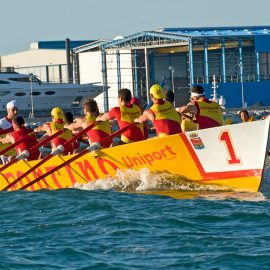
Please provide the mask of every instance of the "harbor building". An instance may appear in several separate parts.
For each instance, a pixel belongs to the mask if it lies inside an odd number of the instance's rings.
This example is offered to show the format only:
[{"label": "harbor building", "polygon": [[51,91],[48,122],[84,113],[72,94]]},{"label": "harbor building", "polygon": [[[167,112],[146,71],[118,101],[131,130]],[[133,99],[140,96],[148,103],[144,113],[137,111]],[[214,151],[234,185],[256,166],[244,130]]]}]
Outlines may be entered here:
[{"label": "harbor building", "polygon": [[149,102],[148,90],[152,84],[159,83],[166,89],[174,90],[176,98],[176,105],[184,105],[189,99],[189,92],[192,85],[200,84],[205,88],[208,98],[213,94],[212,83],[214,78],[216,82],[218,97],[222,96],[226,101],[226,108],[240,108],[248,106],[270,106],[270,26],[245,26],[241,27],[212,27],[190,28],[160,28],[153,31],[145,31],[129,35],[124,37],[120,36],[111,41],[101,40],[75,48],[74,53],[75,80],[82,83],[100,81],[110,89],[104,91],[101,101],[105,111],[116,104],[117,98],[117,91],[121,88],[127,87],[133,91],[134,95],[140,98],[145,104]]}]

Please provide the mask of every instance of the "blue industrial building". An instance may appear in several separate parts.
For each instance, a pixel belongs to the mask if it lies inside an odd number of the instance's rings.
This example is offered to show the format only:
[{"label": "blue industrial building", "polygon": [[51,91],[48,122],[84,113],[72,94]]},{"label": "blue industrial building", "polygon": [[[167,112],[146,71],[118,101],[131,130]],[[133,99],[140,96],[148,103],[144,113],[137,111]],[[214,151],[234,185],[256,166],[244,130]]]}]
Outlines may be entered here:
[{"label": "blue industrial building", "polygon": [[[242,107],[255,105],[270,106],[270,26],[244,26],[242,27],[213,27],[191,28],[161,28],[154,31],[147,31],[134,34],[115,40],[101,43],[99,48],[102,54],[102,67],[103,83],[107,84],[107,70],[106,55],[113,50],[119,55],[117,66],[119,88],[121,88],[121,63],[120,59],[122,50],[129,50],[132,58],[132,63],[134,88],[134,94],[147,101],[149,98],[147,89],[154,83],[160,83],[166,88],[173,89],[179,105],[187,103],[189,96],[189,91],[192,85],[199,84],[203,85],[209,97],[212,92],[212,79],[215,74],[218,94],[224,96],[226,100],[226,107]],[[104,99],[107,103],[108,95],[104,94]]]}]

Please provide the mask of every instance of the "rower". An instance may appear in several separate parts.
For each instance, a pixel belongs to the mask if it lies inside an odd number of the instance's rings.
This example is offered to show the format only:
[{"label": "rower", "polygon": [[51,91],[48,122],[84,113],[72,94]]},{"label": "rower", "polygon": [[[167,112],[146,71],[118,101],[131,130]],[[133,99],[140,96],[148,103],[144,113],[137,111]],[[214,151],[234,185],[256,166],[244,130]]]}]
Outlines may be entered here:
[{"label": "rower", "polygon": [[[100,115],[98,107],[96,101],[93,99],[86,99],[83,103],[83,110],[85,117],[76,118],[73,123],[71,123],[65,126],[67,128],[75,132],[80,129],[84,129],[95,122],[98,116]],[[98,124],[86,133],[88,137],[88,140],[90,145],[94,143],[99,142],[110,135],[111,133],[111,129],[110,124],[107,120]],[[104,147],[108,147],[111,145],[112,141],[111,139],[104,144]]]},{"label": "rower", "polygon": [[15,100],[11,100],[13,101],[8,102],[6,106],[7,111],[7,115],[1,119],[0,120],[0,134],[6,134],[14,130],[13,127],[12,123],[12,119],[16,116],[19,110],[17,104]]},{"label": "rower", "polygon": [[[56,149],[59,145],[63,145],[64,143],[72,138],[72,132],[68,129],[64,128],[64,114],[61,108],[57,107],[56,107],[52,109],[51,114],[52,120],[51,122],[47,122],[39,126],[34,129],[34,132],[45,132],[45,136],[50,136],[59,131],[59,130],[63,130],[63,133],[51,141],[51,146],[52,150]],[[74,147],[73,143],[66,145],[64,152],[63,153],[64,155],[73,153]]]},{"label": "rower", "polygon": [[[67,128],[68,130],[68,126],[73,123],[74,123],[73,113],[72,115],[72,113],[68,111],[69,112],[64,112],[64,128]],[[74,148],[73,153],[79,153],[80,143],[78,140],[75,140],[73,143]],[[78,133],[75,131],[73,132],[72,130],[72,134],[74,135]]]},{"label": "rower", "polygon": [[[198,125],[192,113],[188,114],[188,113],[186,114],[181,114],[181,128],[182,132],[197,130],[198,129]],[[165,97],[165,99],[170,102],[173,106],[175,102],[175,98],[174,93],[172,90],[166,90],[164,91]]]},{"label": "rower", "polygon": [[[20,116],[15,116],[12,120],[12,124],[14,131],[11,131],[13,132],[7,134],[5,138],[0,138],[0,141],[5,144],[7,143],[11,143],[13,144],[17,141],[23,138],[25,138],[22,143],[16,146],[16,150],[17,154],[18,155],[22,154],[25,151],[31,148],[38,143],[38,142],[34,134],[27,136],[25,136],[29,134],[34,132],[31,128],[26,128],[24,118]],[[39,150],[27,154],[31,154],[28,157],[26,156],[28,160],[35,160],[39,158],[40,154]]]},{"label": "rower", "polygon": [[173,106],[175,101],[175,96],[173,91],[171,90],[164,90],[165,99],[171,103]]},{"label": "rower", "polygon": [[[130,102],[132,104],[136,104],[141,110],[142,113],[143,111],[142,107],[141,102],[137,97],[133,96]],[[147,139],[149,134],[148,130],[148,126],[146,122],[145,122],[143,126],[144,128],[144,135],[145,139]]]},{"label": "rower", "polygon": [[150,109],[144,111],[143,115],[134,120],[136,121],[134,122],[143,123],[149,120],[152,122],[156,130],[157,136],[161,137],[173,134],[181,133],[180,116],[177,112],[170,101],[165,100],[165,95],[161,86],[155,83],[150,89],[150,96],[153,103]]},{"label": "rower", "polygon": [[193,113],[199,126],[199,129],[204,129],[213,127],[222,126],[223,124],[223,119],[222,110],[220,106],[217,102],[207,99],[205,95],[205,92],[202,86],[197,85],[192,88],[191,93],[191,101],[185,106],[180,107],[178,110],[181,113]]},{"label": "rower", "polygon": [[198,124],[195,118],[193,113],[190,112],[190,113],[181,114],[181,128],[183,132],[186,132],[191,131],[198,130]]},{"label": "rower", "polygon": [[[7,134],[13,131],[12,120],[17,114],[19,110],[18,107],[17,103],[14,99],[6,104],[7,114],[6,116],[0,119],[0,136],[3,137],[3,135]],[[6,155],[2,155],[1,158],[2,163],[4,163],[8,162],[9,158],[16,155],[16,151],[14,149],[7,152]],[[9,146],[8,144],[0,144],[0,149],[2,150]]]},{"label": "rower", "polygon": [[[106,113],[101,116],[97,117],[96,121],[106,121],[116,119],[119,127],[121,129],[127,126],[131,123],[133,123],[135,118],[139,117],[142,113],[141,109],[138,105],[130,103],[132,98],[131,91],[125,88],[118,91],[118,101],[119,107],[113,107],[110,111]],[[134,142],[144,140],[143,124],[132,126],[132,127],[126,131],[122,133],[120,141],[113,143],[113,146]]]}]

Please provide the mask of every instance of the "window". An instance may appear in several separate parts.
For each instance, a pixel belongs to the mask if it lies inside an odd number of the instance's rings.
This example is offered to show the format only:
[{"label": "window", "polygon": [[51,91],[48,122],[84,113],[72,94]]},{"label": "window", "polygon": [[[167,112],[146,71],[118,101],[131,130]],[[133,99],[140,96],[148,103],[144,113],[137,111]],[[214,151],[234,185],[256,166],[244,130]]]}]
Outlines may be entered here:
[{"label": "window", "polygon": [[0,84],[9,84],[9,82],[1,80],[0,79]]},{"label": "window", "polygon": [[11,93],[10,91],[0,91],[0,96],[4,96],[7,95]]},{"label": "window", "polygon": [[46,91],[45,94],[48,95],[54,95],[55,93],[55,91]]},{"label": "window", "polygon": [[22,77],[18,78],[9,78],[9,80],[19,82],[29,82],[30,84],[30,78],[28,77]]},{"label": "window", "polygon": [[40,92],[32,92],[33,97],[34,96],[37,96],[41,94]]},{"label": "window", "polygon": [[17,92],[16,94],[15,92],[15,96],[25,96],[27,94],[23,92]]}]

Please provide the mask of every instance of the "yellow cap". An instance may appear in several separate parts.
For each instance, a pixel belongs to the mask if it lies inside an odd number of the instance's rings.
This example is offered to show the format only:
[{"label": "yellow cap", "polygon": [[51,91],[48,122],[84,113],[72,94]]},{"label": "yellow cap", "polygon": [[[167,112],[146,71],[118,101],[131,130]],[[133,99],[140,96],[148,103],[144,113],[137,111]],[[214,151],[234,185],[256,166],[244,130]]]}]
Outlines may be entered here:
[{"label": "yellow cap", "polygon": [[158,84],[153,85],[150,89],[150,94],[152,94],[153,95],[155,99],[164,99],[165,97],[165,93],[164,95],[163,88]]},{"label": "yellow cap", "polygon": [[58,107],[54,107],[56,108],[53,108],[51,112],[51,116],[52,116],[56,119],[64,119],[64,114],[62,109]]}]

